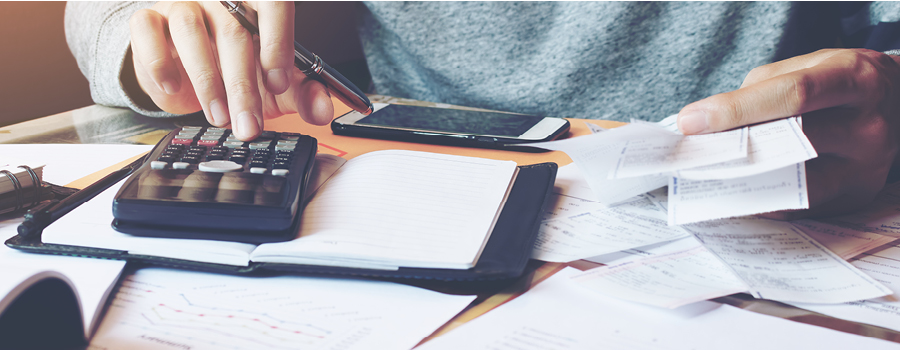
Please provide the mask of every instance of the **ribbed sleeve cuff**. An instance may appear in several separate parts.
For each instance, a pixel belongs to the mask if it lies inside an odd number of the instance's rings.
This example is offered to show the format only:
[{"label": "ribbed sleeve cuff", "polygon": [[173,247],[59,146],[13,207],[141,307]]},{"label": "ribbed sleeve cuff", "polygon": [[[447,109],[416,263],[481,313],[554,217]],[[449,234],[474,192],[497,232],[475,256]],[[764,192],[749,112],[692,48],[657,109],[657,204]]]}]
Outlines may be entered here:
[{"label": "ribbed sleeve cuff", "polygon": [[150,111],[138,106],[125,90],[120,78],[123,64],[132,64],[124,61],[130,45],[130,32],[128,22],[132,14],[141,9],[150,7],[153,3],[143,2],[128,2],[112,8],[103,17],[103,21],[96,39],[90,46],[93,51],[90,55],[94,60],[91,72],[93,76],[88,80],[92,83],[91,91],[94,102],[105,105],[127,107],[140,114],[152,117],[172,117],[178,115],[162,111]]}]

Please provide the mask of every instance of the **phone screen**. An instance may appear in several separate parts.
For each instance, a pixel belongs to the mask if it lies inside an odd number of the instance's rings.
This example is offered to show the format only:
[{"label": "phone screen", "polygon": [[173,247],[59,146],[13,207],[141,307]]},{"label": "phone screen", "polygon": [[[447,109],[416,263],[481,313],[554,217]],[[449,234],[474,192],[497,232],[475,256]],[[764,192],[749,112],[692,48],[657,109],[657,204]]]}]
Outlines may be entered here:
[{"label": "phone screen", "polygon": [[523,134],[544,118],[542,117],[518,114],[510,114],[490,112],[479,112],[462,110],[399,105],[389,105],[356,122],[356,124],[391,127],[462,134],[490,135],[516,137]]}]

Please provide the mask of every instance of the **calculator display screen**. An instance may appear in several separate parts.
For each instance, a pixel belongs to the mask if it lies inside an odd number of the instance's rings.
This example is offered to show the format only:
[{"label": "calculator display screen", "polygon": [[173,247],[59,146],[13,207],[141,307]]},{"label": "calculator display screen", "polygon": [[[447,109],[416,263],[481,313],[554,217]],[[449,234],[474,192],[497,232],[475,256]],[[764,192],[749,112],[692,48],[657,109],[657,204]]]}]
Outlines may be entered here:
[{"label": "calculator display screen", "polygon": [[356,124],[399,128],[460,134],[492,135],[499,136],[517,137],[523,134],[544,118],[530,115],[514,114],[460,110],[456,109],[435,108],[399,105],[389,105],[359,120]]}]

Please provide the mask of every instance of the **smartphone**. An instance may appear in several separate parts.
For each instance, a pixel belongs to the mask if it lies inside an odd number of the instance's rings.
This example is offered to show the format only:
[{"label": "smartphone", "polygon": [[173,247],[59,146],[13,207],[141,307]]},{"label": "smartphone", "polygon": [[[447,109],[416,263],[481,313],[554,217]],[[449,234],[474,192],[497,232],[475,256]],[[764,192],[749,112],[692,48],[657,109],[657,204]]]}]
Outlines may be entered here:
[{"label": "smartphone", "polygon": [[367,116],[355,111],[350,112],[332,121],[331,126],[333,133],[341,135],[398,140],[403,141],[473,147],[524,150],[517,147],[527,143],[553,140],[568,131],[570,126],[567,119],[498,112],[489,112],[392,104],[376,104],[374,106],[375,111]]}]

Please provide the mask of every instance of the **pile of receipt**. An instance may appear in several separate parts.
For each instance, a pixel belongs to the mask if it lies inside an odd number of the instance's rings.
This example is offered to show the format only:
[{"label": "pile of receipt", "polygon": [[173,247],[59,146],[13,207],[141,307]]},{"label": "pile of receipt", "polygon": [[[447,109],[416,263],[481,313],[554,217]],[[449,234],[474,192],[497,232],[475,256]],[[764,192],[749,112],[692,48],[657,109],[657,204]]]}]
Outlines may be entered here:
[{"label": "pile of receipt", "polygon": [[803,220],[791,222],[764,219],[751,215],[775,211],[809,208],[804,161],[818,156],[802,131],[799,116],[715,134],[687,136],[678,133],[671,117],[659,123],[634,122],[625,126],[571,139],[538,144],[538,147],[566,152],[575,162],[560,168],[555,190],[555,201],[546,211],[532,257],[548,262],[567,262],[582,259],[604,264],[571,277],[580,285],[609,296],[669,308],[744,291],[758,298],[782,301],[814,309],[811,305],[896,308],[900,304],[890,297],[900,288],[900,262],[889,266],[873,262],[878,255],[869,251],[887,245],[886,252],[900,257],[900,249],[892,244],[900,235],[900,186],[889,186],[871,206],[858,213],[825,221]]}]

